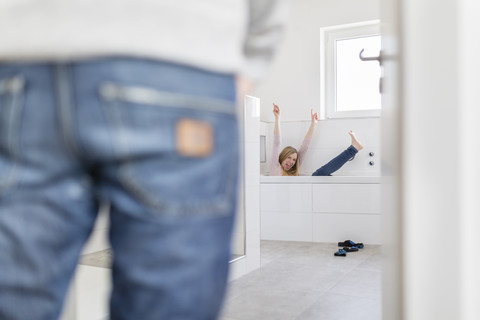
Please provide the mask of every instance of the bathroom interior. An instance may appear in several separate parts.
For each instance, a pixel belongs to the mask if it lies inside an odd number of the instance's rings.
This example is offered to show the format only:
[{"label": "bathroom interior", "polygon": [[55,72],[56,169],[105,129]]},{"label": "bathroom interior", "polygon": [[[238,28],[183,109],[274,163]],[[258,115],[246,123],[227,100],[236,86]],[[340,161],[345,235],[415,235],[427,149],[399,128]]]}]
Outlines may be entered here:
[{"label": "bathroom interior", "polygon": [[[398,198],[385,196],[392,184],[396,184],[399,153],[388,148],[401,138],[392,133],[387,144],[384,136],[399,125],[390,110],[359,114],[354,112],[353,116],[337,117],[329,113],[326,74],[325,32],[340,26],[375,24],[389,15],[382,12],[380,0],[297,0],[293,2],[288,29],[273,65],[266,78],[246,99],[241,109],[243,144],[242,180],[236,226],[233,238],[229,288],[222,320],[258,319],[353,319],[475,319],[471,317],[448,317],[457,314],[464,305],[474,316],[480,314],[477,307],[467,298],[463,304],[453,297],[477,293],[480,286],[465,284],[465,274],[478,281],[472,266],[479,266],[478,258],[464,257],[455,266],[449,257],[459,258],[452,253],[419,267],[412,263],[420,254],[410,241],[403,241],[401,247],[395,242],[407,234],[411,239],[424,240],[426,236],[441,236],[453,224],[461,224],[441,207],[430,208],[423,199],[416,199],[407,187],[414,191],[421,181],[408,174],[402,181],[404,192],[401,201],[408,201],[411,214],[405,213],[408,222],[400,222]],[[62,320],[108,319],[109,269],[104,267],[110,259],[106,237],[108,204],[102,208],[92,236],[86,246],[67,298]],[[269,177],[268,172],[274,120],[271,103],[277,103],[281,109],[282,145],[299,146],[309,126],[311,108],[320,116],[300,177]],[[324,263],[313,272],[318,276],[337,280],[329,282],[329,289],[302,291],[313,278],[299,277],[291,289],[280,289],[291,294],[275,299],[272,287],[255,287],[255,283],[265,279],[273,283],[277,280],[268,272],[277,272],[280,277],[287,278],[292,275],[285,267],[289,265],[310,264],[303,269],[314,268],[318,262]],[[313,171],[349,145],[348,130],[355,130],[365,149],[331,177],[308,177]],[[429,286],[436,276],[445,275],[440,269],[430,268],[434,265],[447,265],[450,277],[443,277],[448,285],[458,280],[451,291],[439,297]],[[365,243],[364,252],[349,253],[346,257],[334,257],[338,242],[348,239]],[[402,136],[405,142],[402,151],[404,166],[415,163],[407,151],[415,150],[418,156],[427,156],[428,148],[422,151],[416,145],[408,146],[409,136]],[[430,217],[429,210],[444,216],[443,222],[434,221],[436,229],[428,229],[432,222],[413,215],[421,207],[425,218]],[[456,231],[453,235],[452,251],[473,231],[463,222],[464,232]],[[427,118],[424,114],[414,111],[415,102],[413,98],[402,121]],[[449,312],[431,311],[436,301],[457,301]],[[445,187],[432,177],[429,187],[437,189],[439,196],[448,194],[454,186]],[[424,47],[423,61],[430,60],[428,54],[441,46],[440,41]],[[421,134],[424,127],[411,120],[409,129]],[[410,28],[422,26],[422,20],[413,14]],[[453,154],[439,161],[435,168],[458,158]],[[472,209],[479,209],[479,203],[463,196]],[[417,228],[410,227],[416,222],[430,231],[425,235]],[[468,178],[455,186],[473,185],[473,178]],[[430,134],[415,140],[426,145]],[[414,299],[407,296],[425,299],[426,305],[417,304]],[[258,300],[259,309],[255,309],[248,295]],[[413,0],[402,2],[421,11]],[[444,8],[438,14],[447,18],[450,9]],[[450,120],[439,118],[441,125],[452,125]],[[264,267],[276,260],[281,262],[270,269]],[[380,70],[378,61],[365,62]],[[405,98],[415,90],[405,87]],[[464,74],[465,79],[473,79],[473,72]],[[285,253],[301,260],[289,261]],[[477,221],[468,215],[464,221]],[[382,41],[392,41],[382,34]],[[465,140],[466,132],[457,136]],[[418,168],[431,169],[420,163]],[[316,301],[309,300],[311,291]],[[382,102],[396,97],[386,96]],[[414,317],[421,314],[437,316]],[[412,45],[417,45],[419,40],[415,38]],[[404,250],[401,259],[398,249]],[[408,269],[401,272],[401,264]],[[409,43],[405,42],[407,55]],[[391,123],[385,117],[393,117]],[[340,301],[332,300],[335,295]]]}]

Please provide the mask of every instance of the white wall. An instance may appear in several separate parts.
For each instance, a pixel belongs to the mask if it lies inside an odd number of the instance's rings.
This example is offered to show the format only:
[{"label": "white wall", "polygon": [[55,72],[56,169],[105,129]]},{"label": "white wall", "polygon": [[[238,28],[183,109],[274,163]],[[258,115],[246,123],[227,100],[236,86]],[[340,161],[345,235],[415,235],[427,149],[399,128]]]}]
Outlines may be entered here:
[{"label": "white wall", "polygon": [[[385,5],[387,22],[393,22],[390,44],[386,46],[385,83],[389,84],[382,134],[385,138],[382,146],[385,162],[382,178],[387,184],[382,182],[385,220],[384,271],[383,312],[385,319],[480,320],[480,305],[477,300],[480,295],[480,256],[469,252],[469,245],[478,242],[480,231],[480,176],[478,138],[480,87],[478,76],[480,72],[480,43],[474,40],[480,28],[478,16],[478,0],[453,0],[440,2],[431,0],[387,0]],[[442,239],[441,251],[430,250],[426,245],[434,239]]]},{"label": "white wall", "polygon": [[[460,118],[461,127],[460,132],[461,156],[460,183],[461,210],[460,225],[461,230],[460,249],[461,251],[465,243],[474,243],[479,240],[480,214],[480,169],[477,162],[480,157],[480,149],[470,147],[478,143],[478,120],[480,116],[480,109],[478,105],[480,98],[480,84],[477,77],[480,72],[480,42],[472,41],[480,28],[480,21],[478,17],[478,2],[473,0],[461,1],[458,10],[459,22],[459,43],[458,54],[459,58],[460,96],[460,103],[462,107]],[[473,255],[463,254],[460,268],[461,280],[460,279],[462,320],[480,319],[480,305],[477,300],[480,295],[480,255]]]},{"label": "white wall", "polygon": [[[480,28],[478,16],[478,1],[467,0],[433,1],[403,0],[401,4],[402,16],[401,26],[402,48],[401,66],[402,74],[402,102],[401,109],[402,125],[400,133],[402,141],[402,188],[403,278],[405,318],[410,320],[431,319],[443,320],[456,319],[480,319],[479,295],[480,279],[478,273],[480,262],[478,254],[470,254],[469,245],[478,242],[480,231],[479,219],[480,207],[478,199],[480,174],[478,163],[480,152],[478,146],[479,93],[480,89],[478,78],[480,71],[478,60],[480,49],[477,33]],[[426,260],[424,244],[433,239],[442,239],[441,252],[430,252]]]},{"label": "white wall", "polygon": [[309,120],[310,109],[314,108],[318,112],[320,107],[320,28],[328,26],[371,20],[380,18],[380,0],[294,0],[292,4],[292,10],[287,32],[273,66],[266,78],[254,92],[253,95],[260,98],[262,102],[260,121],[273,121],[272,102],[276,102],[280,106],[283,121],[290,121]]}]

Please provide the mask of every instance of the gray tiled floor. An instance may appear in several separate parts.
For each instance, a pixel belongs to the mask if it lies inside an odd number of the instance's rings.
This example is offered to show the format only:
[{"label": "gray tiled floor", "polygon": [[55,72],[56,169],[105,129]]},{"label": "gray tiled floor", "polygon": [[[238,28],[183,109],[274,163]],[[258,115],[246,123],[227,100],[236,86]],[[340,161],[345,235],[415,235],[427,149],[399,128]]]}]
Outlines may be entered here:
[{"label": "gray tiled floor", "polygon": [[[79,264],[84,265],[96,267],[108,268],[110,269],[112,268],[113,256],[114,255],[113,250],[110,248],[92,253],[81,255],[79,260]],[[232,255],[231,260],[234,260],[241,257],[240,255]]]},{"label": "gray tiled floor", "polygon": [[381,320],[381,278],[380,245],[367,245],[358,252],[347,253],[347,257],[336,257],[332,254],[338,250],[337,244],[276,241],[262,241],[262,267],[230,283],[221,320]]}]

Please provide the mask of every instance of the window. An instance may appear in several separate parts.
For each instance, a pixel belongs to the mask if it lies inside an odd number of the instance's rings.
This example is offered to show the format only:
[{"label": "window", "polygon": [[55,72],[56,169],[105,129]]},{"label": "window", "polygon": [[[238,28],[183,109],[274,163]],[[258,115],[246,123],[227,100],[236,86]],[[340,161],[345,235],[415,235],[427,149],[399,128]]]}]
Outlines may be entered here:
[{"label": "window", "polygon": [[322,113],[323,117],[332,118],[375,117],[380,116],[381,100],[379,89],[381,73],[381,68],[377,61],[362,61],[359,57],[360,50],[364,49],[363,55],[367,57],[374,57],[380,55],[381,43],[380,29],[378,20],[360,23],[321,28],[321,89]]}]

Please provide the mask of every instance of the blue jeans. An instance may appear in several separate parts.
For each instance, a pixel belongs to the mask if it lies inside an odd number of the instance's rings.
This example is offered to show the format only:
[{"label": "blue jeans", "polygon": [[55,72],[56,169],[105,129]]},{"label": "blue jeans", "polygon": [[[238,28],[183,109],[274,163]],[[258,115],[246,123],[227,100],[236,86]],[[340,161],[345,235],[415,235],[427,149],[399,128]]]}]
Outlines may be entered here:
[{"label": "blue jeans", "polygon": [[111,319],[213,319],[217,317],[226,286],[233,219],[236,206],[238,157],[238,139],[234,79],[231,75],[217,74],[183,66],[148,60],[114,58],[59,64],[0,64],[0,319],[17,320],[50,320],[58,318],[64,297],[84,244],[92,230],[101,199],[111,202],[109,239],[114,252],[112,275]]},{"label": "blue jeans", "polygon": [[351,145],[345,150],[326,164],[315,171],[312,175],[313,176],[329,176],[333,173],[341,168],[344,164],[352,159],[358,152],[356,148]]}]

